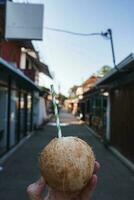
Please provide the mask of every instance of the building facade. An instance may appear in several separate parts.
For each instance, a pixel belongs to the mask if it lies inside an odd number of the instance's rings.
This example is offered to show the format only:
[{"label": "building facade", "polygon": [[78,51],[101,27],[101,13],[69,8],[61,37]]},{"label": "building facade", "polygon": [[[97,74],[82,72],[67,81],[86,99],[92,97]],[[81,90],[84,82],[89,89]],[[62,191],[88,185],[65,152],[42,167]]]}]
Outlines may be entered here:
[{"label": "building facade", "polygon": [[1,58],[0,59],[0,155],[2,155],[8,151],[18,143],[19,143],[21,139],[28,135],[33,129],[33,103],[34,95],[35,93],[39,93],[39,88],[28,78],[10,64]]},{"label": "building facade", "polygon": [[131,54],[118,64],[116,68],[113,69],[102,78],[96,82],[90,90],[83,94],[83,99],[79,102],[79,106],[83,114],[85,120],[89,126],[89,127],[93,129],[98,136],[99,136],[106,146],[112,147],[115,151],[123,157],[123,160],[129,160],[124,162],[127,163],[129,162],[134,163],[134,116],[133,118],[134,112],[134,54]]},{"label": "building facade", "polygon": [[5,1],[0,2],[0,157],[7,152],[17,144],[25,137],[31,133],[35,127],[38,127],[39,110],[40,98],[40,89],[38,83],[39,73],[42,72],[51,78],[49,71],[48,66],[41,62],[40,61],[38,55],[33,46],[31,40],[4,40],[5,12]]}]

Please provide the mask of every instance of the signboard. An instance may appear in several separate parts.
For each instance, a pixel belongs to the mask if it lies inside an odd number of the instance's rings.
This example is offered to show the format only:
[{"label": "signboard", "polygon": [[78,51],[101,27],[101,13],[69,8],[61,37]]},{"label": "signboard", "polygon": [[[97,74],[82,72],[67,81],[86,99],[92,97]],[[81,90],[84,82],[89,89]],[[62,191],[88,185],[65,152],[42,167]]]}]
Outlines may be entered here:
[{"label": "signboard", "polygon": [[44,8],[43,4],[38,4],[20,3],[16,3],[8,1],[7,0],[6,6],[6,10],[5,17],[6,15],[5,24],[5,39],[15,39],[38,40],[42,40],[43,34],[43,20]]}]

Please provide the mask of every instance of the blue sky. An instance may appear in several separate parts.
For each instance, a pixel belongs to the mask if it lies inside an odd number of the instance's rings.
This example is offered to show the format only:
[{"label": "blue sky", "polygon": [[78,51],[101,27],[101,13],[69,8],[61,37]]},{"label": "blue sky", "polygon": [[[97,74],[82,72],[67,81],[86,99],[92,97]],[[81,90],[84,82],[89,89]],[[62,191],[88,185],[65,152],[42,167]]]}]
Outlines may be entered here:
[{"label": "blue sky", "polygon": [[[31,1],[34,2],[40,2],[45,4],[44,26],[47,26],[62,29],[70,30],[76,32],[81,32],[88,33],[105,31],[109,28],[111,28],[113,32],[113,37],[115,50],[116,62],[117,64],[129,54],[134,51],[134,24],[133,20],[134,14],[134,1],[130,0],[47,0],[41,1]],[[101,68],[105,64],[113,66],[110,42],[109,40],[106,40],[99,36],[85,37],[69,35],[64,33],[53,32],[44,29],[44,38],[42,42],[36,42],[36,47],[40,52],[41,59],[45,61],[49,65],[50,69],[55,75],[55,83],[61,85],[61,91],[66,94],[69,88],[74,85],[80,84],[91,75]],[[42,83],[48,85],[49,81],[41,77]]]}]

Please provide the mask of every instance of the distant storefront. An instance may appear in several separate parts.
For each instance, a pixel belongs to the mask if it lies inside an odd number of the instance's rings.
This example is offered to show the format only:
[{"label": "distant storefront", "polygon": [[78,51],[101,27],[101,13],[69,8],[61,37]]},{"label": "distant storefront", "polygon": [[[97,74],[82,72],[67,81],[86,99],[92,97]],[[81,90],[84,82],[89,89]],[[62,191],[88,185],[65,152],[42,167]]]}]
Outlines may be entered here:
[{"label": "distant storefront", "polygon": [[33,105],[35,93],[36,93],[36,98],[38,98],[39,89],[38,89],[36,85],[19,70],[6,62],[2,59],[0,59],[0,156],[4,154],[18,143],[19,143],[21,139],[28,135],[32,131],[36,121],[34,113]]},{"label": "distant storefront", "polygon": [[107,103],[107,96],[106,96],[102,93],[98,91],[88,91],[83,95],[83,99],[79,102],[79,106],[83,117],[83,119],[91,128],[97,132],[100,137],[104,137],[106,130],[106,121]]}]

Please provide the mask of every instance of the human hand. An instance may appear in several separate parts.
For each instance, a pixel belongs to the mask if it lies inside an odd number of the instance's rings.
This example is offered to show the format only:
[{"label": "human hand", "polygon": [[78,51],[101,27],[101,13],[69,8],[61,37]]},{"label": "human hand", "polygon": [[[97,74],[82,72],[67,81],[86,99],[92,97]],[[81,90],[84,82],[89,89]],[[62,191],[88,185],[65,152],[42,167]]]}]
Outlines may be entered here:
[{"label": "human hand", "polygon": [[42,195],[42,194],[46,187],[46,184],[43,178],[42,176],[37,182],[36,182],[32,184],[27,187],[27,191],[29,198],[29,200],[90,200],[94,191],[96,187],[97,181],[97,177],[96,173],[97,173],[100,167],[100,165],[96,160],[95,162],[94,171],[93,175],[90,180],[86,187],[79,192],[77,192],[71,193],[58,191],[53,189],[49,188],[47,196],[43,198]]}]

